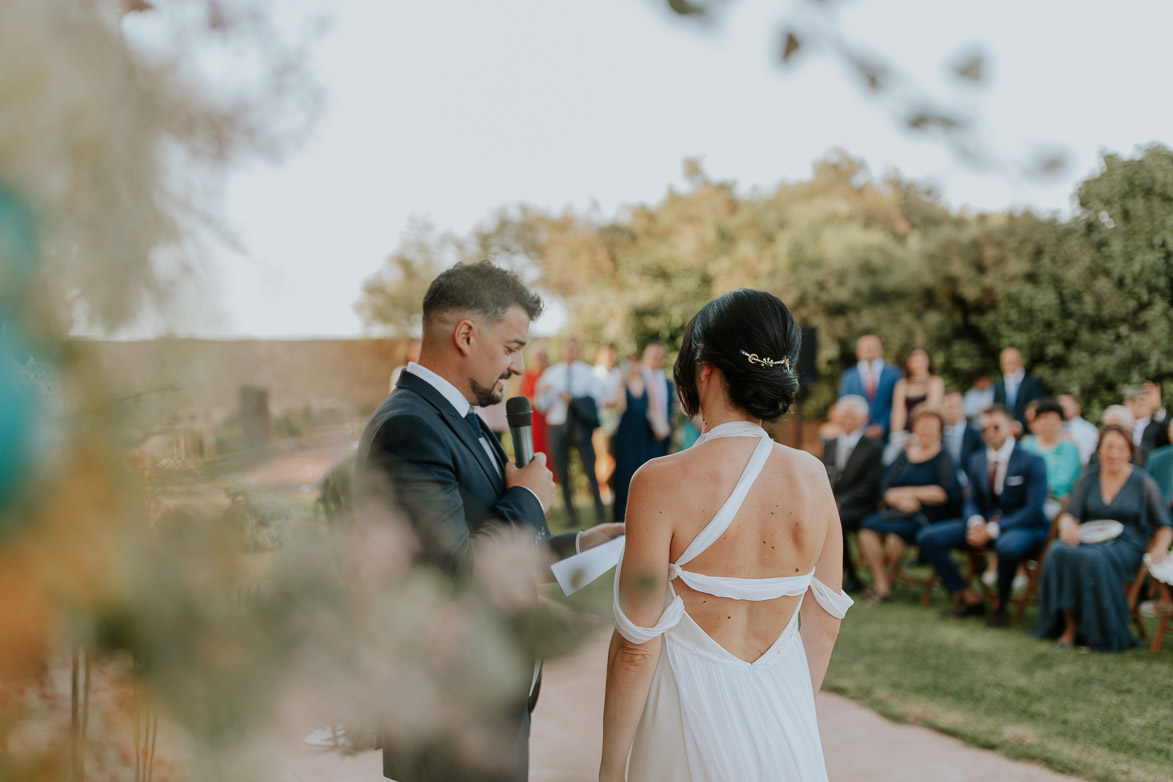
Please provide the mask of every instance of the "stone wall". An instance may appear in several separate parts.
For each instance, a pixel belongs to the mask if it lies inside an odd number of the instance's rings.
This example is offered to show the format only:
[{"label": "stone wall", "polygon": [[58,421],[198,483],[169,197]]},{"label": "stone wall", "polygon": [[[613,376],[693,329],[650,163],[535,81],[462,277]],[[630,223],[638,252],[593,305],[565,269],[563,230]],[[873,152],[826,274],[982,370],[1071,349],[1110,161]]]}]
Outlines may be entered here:
[{"label": "stone wall", "polygon": [[[146,424],[215,424],[239,412],[242,386],[251,386],[267,390],[273,414],[321,407],[340,408],[357,419],[365,418],[387,395],[391,370],[404,361],[407,341],[377,339],[292,341],[272,340],[217,341],[193,339],[166,338],[135,342],[78,341],[75,345],[78,359],[91,364],[113,398],[143,395],[122,403]],[[158,391],[171,386],[174,390]]]}]

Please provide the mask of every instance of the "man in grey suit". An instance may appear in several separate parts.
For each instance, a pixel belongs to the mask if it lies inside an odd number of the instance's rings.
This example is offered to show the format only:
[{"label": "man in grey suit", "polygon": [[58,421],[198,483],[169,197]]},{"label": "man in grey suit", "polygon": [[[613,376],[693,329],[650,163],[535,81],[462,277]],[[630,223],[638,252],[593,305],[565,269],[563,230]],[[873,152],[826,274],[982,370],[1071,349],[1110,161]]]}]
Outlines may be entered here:
[{"label": "man in grey suit", "polygon": [[[430,285],[423,300],[423,338],[418,362],[409,363],[397,381],[395,389],[370,418],[359,443],[356,468],[369,491],[387,492],[409,519],[419,539],[424,558],[459,584],[471,574],[479,548],[503,528],[517,531],[561,557],[609,540],[622,532],[622,524],[601,525],[585,532],[551,536],[545,519],[555,492],[552,475],[540,453],[524,468],[508,462],[500,443],[474,409],[501,401],[507,378],[523,372],[522,351],[527,342],[530,322],[541,313],[542,302],[511,273],[486,262],[458,265],[440,274]],[[489,762],[473,769],[459,756],[455,742],[441,740],[406,747],[384,739],[384,774],[401,782],[439,782],[443,780],[483,780],[523,782],[528,776],[529,719],[540,684],[540,667],[531,660],[521,663],[534,671],[522,690],[498,712],[490,727],[499,736],[503,731],[513,739],[488,748]]]}]

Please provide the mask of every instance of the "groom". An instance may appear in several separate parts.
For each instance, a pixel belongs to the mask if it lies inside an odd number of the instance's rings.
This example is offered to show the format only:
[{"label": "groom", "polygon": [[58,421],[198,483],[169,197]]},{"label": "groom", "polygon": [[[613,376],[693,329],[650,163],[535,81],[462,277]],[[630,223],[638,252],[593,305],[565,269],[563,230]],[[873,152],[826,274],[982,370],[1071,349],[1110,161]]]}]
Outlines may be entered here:
[{"label": "groom", "polygon": [[[458,581],[471,573],[479,546],[496,531],[507,527],[526,532],[560,558],[597,545],[623,533],[621,524],[601,525],[584,532],[550,536],[545,517],[556,493],[553,478],[541,452],[523,469],[507,461],[499,442],[473,408],[495,404],[503,398],[506,380],[524,371],[522,351],[527,342],[530,322],[542,312],[542,299],[526,289],[515,275],[486,262],[459,264],[440,274],[430,285],[423,299],[423,338],[418,361],[407,364],[391,394],[374,413],[362,434],[355,467],[370,477],[384,479],[411,520],[426,558]],[[384,775],[402,782],[429,782],[452,779],[527,780],[529,720],[541,681],[538,667],[526,691],[517,693],[516,732],[512,746],[499,748],[510,769],[496,776],[474,777],[460,767],[453,748],[439,748],[423,757],[403,757],[391,746],[384,746]]]}]

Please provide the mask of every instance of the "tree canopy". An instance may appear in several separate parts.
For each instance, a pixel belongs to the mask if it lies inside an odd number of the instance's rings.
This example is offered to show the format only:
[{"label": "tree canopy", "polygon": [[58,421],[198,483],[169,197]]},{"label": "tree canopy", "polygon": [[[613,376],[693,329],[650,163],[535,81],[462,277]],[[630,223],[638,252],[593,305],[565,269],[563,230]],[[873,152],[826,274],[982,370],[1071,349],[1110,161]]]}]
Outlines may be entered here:
[{"label": "tree canopy", "polygon": [[365,284],[359,309],[369,324],[403,329],[417,308],[431,271],[459,259],[493,258],[519,269],[544,293],[561,301],[569,314],[565,331],[586,341],[634,351],[655,338],[676,346],[687,321],[709,298],[742,286],[771,290],[786,301],[802,324],[819,327],[819,381],[808,397],[818,412],[832,400],[837,374],[854,360],[855,337],[871,330],[883,338],[889,359],[897,363],[911,346],[927,347],[947,381],[964,386],[975,368],[995,369],[1000,348],[1017,345],[1051,393],[1073,392],[1094,411],[1117,399],[1121,385],[1173,374],[1173,355],[1169,355],[1173,289],[1173,151],[1156,144],[1129,158],[1106,154],[1101,171],[1077,187],[1078,210],[1068,219],[1029,212],[974,214],[947,208],[935,192],[892,173],[878,179],[849,154],[835,150],[815,165],[809,180],[781,184],[771,192],[740,193],[733,183],[712,180],[695,161],[685,161],[687,189],[669,191],[658,204],[636,206],[606,221],[566,212],[554,214],[523,206],[502,211],[466,238],[413,236],[390,260],[388,268]]}]

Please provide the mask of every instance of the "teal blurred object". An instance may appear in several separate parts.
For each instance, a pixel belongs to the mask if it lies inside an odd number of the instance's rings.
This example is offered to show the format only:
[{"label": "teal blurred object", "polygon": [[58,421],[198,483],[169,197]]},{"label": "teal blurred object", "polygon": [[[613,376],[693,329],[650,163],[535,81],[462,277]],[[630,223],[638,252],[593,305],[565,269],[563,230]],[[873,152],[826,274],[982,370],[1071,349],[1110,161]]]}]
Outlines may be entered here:
[{"label": "teal blurred object", "polygon": [[0,333],[0,538],[13,522],[13,517],[3,511],[10,510],[31,472],[35,457],[34,438],[37,417],[36,406],[30,383],[23,377],[12,342],[6,334]]},{"label": "teal blurred object", "polygon": [[21,296],[31,281],[37,260],[37,242],[34,214],[17,193],[0,180],[0,334],[4,329],[4,325],[10,321],[21,301]]},{"label": "teal blurred object", "polygon": [[32,279],[38,255],[34,215],[19,195],[0,181],[0,536],[9,531],[19,514],[9,513],[33,468],[37,409],[32,381],[22,374],[22,367],[29,354],[22,338],[20,312],[27,288]]}]

